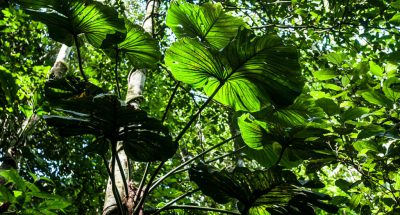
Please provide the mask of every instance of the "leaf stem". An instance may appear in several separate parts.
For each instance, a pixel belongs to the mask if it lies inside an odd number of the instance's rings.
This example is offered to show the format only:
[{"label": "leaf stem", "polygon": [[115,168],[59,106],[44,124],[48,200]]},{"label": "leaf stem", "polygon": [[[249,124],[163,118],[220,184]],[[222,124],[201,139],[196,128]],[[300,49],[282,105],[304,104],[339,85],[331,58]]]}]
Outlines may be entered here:
[{"label": "leaf stem", "polygon": [[177,84],[176,84],[173,92],[169,100],[165,111],[164,112],[161,122],[163,123],[165,120],[168,112],[171,106],[173,100],[176,94],[181,82],[177,82]]},{"label": "leaf stem", "polygon": [[220,143],[217,144],[208,149],[192,158],[181,164],[168,172],[155,182],[150,188],[150,192],[156,188],[159,184],[169,176],[181,168],[192,162],[198,158],[209,152],[214,149],[236,138],[241,134],[238,134],[234,136],[225,140]]},{"label": "leaf stem", "polygon": [[139,199],[144,185],[145,181],[146,180],[150,165],[150,162],[147,162],[146,165],[144,173],[142,176],[142,178],[139,185],[136,196],[135,197],[134,203],[136,204],[136,203]]},{"label": "leaf stem", "polygon": [[[217,157],[213,159],[205,161],[205,164],[208,164],[220,159],[233,155],[247,147],[247,145],[246,145],[244,146],[243,146],[236,150],[225,154]],[[191,168],[184,168],[186,169],[182,169],[175,172],[174,174],[176,174],[187,171]]]},{"label": "leaf stem", "polygon": [[279,164],[283,157],[284,151],[286,150],[287,146],[288,145],[284,145],[284,147],[283,145],[279,155],[278,159],[275,164],[276,167],[278,164]]},{"label": "leaf stem", "polygon": [[121,99],[120,87],[119,85],[118,70],[118,65],[119,61],[118,63],[119,50],[117,48],[116,50],[115,64],[115,68],[114,70],[115,76],[116,86],[118,98]]},{"label": "leaf stem", "polygon": [[178,135],[176,139],[175,138],[175,142],[179,142],[179,141],[190,127],[193,122],[195,121],[198,116],[211,101],[213,98],[222,87],[224,84],[225,83],[220,83],[217,88],[216,88],[212,94],[200,108],[192,117],[182,130]]},{"label": "leaf stem", "polygon": [[120,172],[123,182],[125,189],[125,194],[127,198],[129,194],[128,191],[128,187],[127,182],[124,171],[122,167],[122,165],[117,151],[115,152],[116,158],[116,159],[118,166],[120,170]]},{"label": "leaf stem", "polygon": [[138,214],[138,213],[140,209],[144,203],[145,199],[150,192],[149,190],[150,186],[153,182],[156,176],[163,166],[165,162],[163,160],[158,166],[156,170],[152,174],[148,184],[145,188],[144,193],[143,191],[143,196],[140,200],[138,204],[135,208],[134,210],[134,214]]},{"label": "leaf stem", "polygon": [[77,35],[72,36],[74,37],[74,41],[77,49],[78,60],[79,68],[81,74],[85,81],[86,82],[88,82],[88,79],[84,72],[82,64],[82,60],[81,56],[80,49],[78,42],[78,38]]},{"label": "leaf stem", "polygon": [[[103,161],[105,164],[107,171],[108,174],[110,178],[112,185],[112,189],[114,196],[115,199],[117,203],[117,206],[120,212],[124,211],[123,210],[122,204],[120,199],[118,190],[116,186],[115,180],[113,172],[108,165],[107,159],[106,159],[104,155],[102,155]],[[115,162],[113,157],[112,159],[112,163]],[[115,169],[114,167],[113,170]]]},{"label": "leaf stem", "polygon": [[232,211],[229,211],[221,209],[205,207],[189,205],[173,205],[166,209],[163,210],[167,210],[182,209],[194,210],[211,211],[223,213],[227,214],[236,215],[240,215],[240,213]]},{"label": "leaf stem", "polygon": [[195,189],[191,191],[187,192],[176,198],[172,200],[162,207],[158,209],[158,210],[151,214],[158,214],[163,211],[166,210],[168,210],[168,207],[180,200],[187,196],[188,196],[200,190],[198,187],[197,189]]}]

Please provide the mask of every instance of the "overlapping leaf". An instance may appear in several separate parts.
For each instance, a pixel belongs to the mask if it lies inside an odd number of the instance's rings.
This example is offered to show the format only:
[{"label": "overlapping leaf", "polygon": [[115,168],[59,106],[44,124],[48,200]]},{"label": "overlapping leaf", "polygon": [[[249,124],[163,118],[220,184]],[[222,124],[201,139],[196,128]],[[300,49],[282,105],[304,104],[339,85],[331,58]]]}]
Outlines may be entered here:
[{"label": "overlapping leaf", "polygon": [[117,53],[124,53],[135,67],[136,68],[145,68],[154,67],[161,58],[160,48],[157,42],[149,33],[145,32],[143,28],[139,26],[134,24],[127,20],[125,20],[125,25],[127,30],[127,34],[125,39],[121,42],[109,40],[109,44],[102,44],[106,47],[111,47],[105,50],[110,58],[115,59]]},{"label": "overlapping leaf", "polygon": [[203,164],[199,164],[189,170],[190,179],[196,183],[205,195],[209,196],[219,203],[223,204],[235,199],[238,200],[238,207],[241,213],[253,215],[260,214],[304,214],[304,212],[309,212],[306,214],[315,214],[314,210],[312,206],[318,207],[329,212],[336,212],[338,208],[321,201],[329,199],[327,196],[321,196],[311,192],[302,189],[294,174],[288,171],[283,171],[279,169],[274,169],[251,171],[248,168],[238,167],[231,171],[224,170],[220,171],[215,170],[210,167]]},{"label": "overlapping leaf", "polygon": [[26,9],[27,13],[31,15],[32,18],[47,25],[50,37],[55,40],[70,46],[74,44],[74,37],[82,34],[85,36],[89,43],[96,47],[100,47],[106,38],[106,37],[110,40],[122,40],[125,36],[125,29],[123,19],[118,18],[118,13],[113,9],[94,1],[88,0],[81,1],[75,0],[19,0],[18,2]]},{"label": "overlapping leaf", "polygon": [[200,40],[209,44],[215,48],[220,49],[226,46],[229,42],[236,34],[239,27],[245,25],[241,19],[229,15],[224,12],[221,4],[215,4],[207,3],[200,6],[182,2],[173,2],[168,10],[167,19],[167,26],[170,27],[178,38],[190,37],[191,38],[200,38]]},{"label": "overlapping leaf", "polygon": [[[334,156],[334,154],[324,139],[324,134],[328,133],[329,131],[316,127],[304,125],[302,126],[295,125],[291,127],[280,127],[275,124],[263,122],[255,119],[249,114],[244,114],[238,119],[238,123],[244,143],[252,149],[247,152],[248,156],[253,157],[258,161],[265,162],[260,164],[268,167],[274,165],[278,158],[282,150],[285,150],[281,161],[281,165],[286,166],[291,166],[295,161],[310,159],[327,159]],[[268,159],[260,159],[263,155],[268,157]],[[258,152],[253,150],[258,150]]]},{"label": "overlapping leaf", "polygon": [[297,54],[296,50],[292,47],[284,46],[278,37],[270,35],[265,35],[257,38],[251,31],[245,29],[241,29],[233,41],[221,52],[216,52],[201,44],[198,40],[194,39],[184,38],[173,44],[166,54],[165,61],[170,70],[177,80],[190,84],[196,88],[203,88],[207,95],[211,96],[217,88],[220,88],[214,99],[226,105],[232,106],[235,110],[258,111],[269,105],[280,106],[286,106],[292,104],[294,100],[301,92],[303,85],[303,81],[299,69]]},{"label": "overlapping leaf", "polygon": [[[147,116],[146,112],[141,110],[136,110],[119,101],[115,95],[103,94],[96,95],[89,93],[89,91],[80,92],[80,87],[83,87],[85,83],[74,82],[73,84],[64,80],[55,80],[46,86],[46,95],[62,109],[54,110],[57,114],[44,117],[48,124],[55,127],[61,136],[70,136],[88,134],[94,134],[97,138],[102,139],[101,143],[107,143],[107,140],[112,142],[123,141],[124,149],[127,155],[132,159],[138,161],[155,161],[160,160],[164,161],[173,156],[177,149],[178,145],[172,142],[172,138],[169,136],[168,131],[158,120]],[[108,148],[108,145],[103,145],[98,147]],[[106,150],[96,150],[100,152]]]}]

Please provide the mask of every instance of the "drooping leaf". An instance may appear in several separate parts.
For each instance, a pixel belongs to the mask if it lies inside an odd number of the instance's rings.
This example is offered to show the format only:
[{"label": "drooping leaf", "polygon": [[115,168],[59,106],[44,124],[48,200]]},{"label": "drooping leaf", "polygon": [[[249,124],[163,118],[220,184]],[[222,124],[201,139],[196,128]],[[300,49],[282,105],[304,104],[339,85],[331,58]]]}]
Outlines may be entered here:
[{"label": "drooping leaf", "polygon": [[13,169],[5,170],[1,169],[0,172],[0,177],[4,178],[5,182],[8,183],[14,184],[18,190],[25,191],[26,187],[25,181],[23,179],[18,173],[17,170]]},{"label": "drooping leaf", "polygon": [[357,138],[360,139],[368,138],[374,136],[380,136],[384,134],[386,130],[382,126],[371,124],[367,126],[361,128],[361,132],[358,134]]},{"label": "drooping leaf", "polygon": [[370,72],[374,75],[379,76],[377,77],[382,77],[383,73],[383,69],[378,65],[375,62],[371,61],[369,63],[370,68]]},{"label": "drooping leaf", "polygon": [[166,21],[168,28],[169,26],[178,38],[190,37],[191,38],[200,38],[200,40],[206,42],[217,49],[220,49],[226,46],[229,42],[236,34],[239,27],[245,25],[242,19],[229,15],[224,12],[221,4],[215,4],[207,3],[200,6],[183,2],[173,2],[168,11]]},{"label": "drooping leaf", "polygon": [[31,17],[36,20],[42,22],[47,25],[50,37],[55,40],[71,47],[74,43],[74,37],[83,34],[89,43],[96,47],[100,47],[108,35],[108,40],[123,40],[125,36],[125,29],[123,19],[119,18],[117,13],[114,9],[97,2],[89,0],[77,1],[79,0],[41,0],[37,1],[29,0],[18,0],[18,1]]},{"label": "drooping leaf", "polygon": [[[295,175],[288,171],[283,171],[276,168],[272,169],[251,171],[247,168],[237,167],[231,171],[226,170],[218,171],[210,167],[203,164],[199,164],[189,170],[190,179],[196,183],[205,195],[209,196],[219,203],[226,203],[232,200],[238,200],[238,207],[241,213],[253,215],[260,214],[282,214],[281,211],[294,211],[292,210],[303,211],[306,209],[314,214],[313,206],[319,207],[330,212],[336,212],[338,208],[321,201],[328,198],[322,197],[301,188],[301,184],[297,180]],[[308,206],[305,209],[304,205]]]},{"label": "drooping leaf", "polygon": [[379,92],[374,90],[371,90],[361,93],[361,96],[367,101],[372,104],[384,106],[386,106],[386,107],[392,104],[392,103],[386,96]]},{"label": "drooping leaf", "polygon": [[117,52],[126,54],[132,65],[136,68],[149,68],[154,67],[161,57],[160,49],[157,42],[149,33],[145,32],[143,28],[130,22],[129,20],[125,20],[125,25],[127,30],[127,34],[125,39],[121,42],[109,40],[110,44],[102,44],[106,47],[110,47],[105,50],[109,57],[114,60]]},{"label": "drooping leaf", "polygon": [[354,108],[350,108],[343,113],[341,114],[341,118],[343,122],[344,122],[348,120],[354,120],[361,117],[366,114],[369,113],[370,110],[368,108],[362,107],[356,107]]},{"label": "drooping leaf", "polygon": [[338,77],[338,75],[335,71],[326,69],[322,70],[320,70],[313,73],[313,75],[316,79],[321,81],[328,80]]},{"label": "drooping leaf", "polygon": [[400,13],[396,13],[389,21],[391,23],[395,25],[399,25],[400,23]]},{"label": "drooping leaf", "polygon": [[267,124],[264,122],[259,121],[254,119],[251,119],[252,116],[250,114],[246,114],[241,116],[238,120],[238,125],[242,135],[242,137],[244,141],[250,148],[259,150],[263,148],[263,146],[267,144],[266,142],[272,139],[268,138],[267,128]]},{"label": "drooping leaf", "polygon": [[324,56],[328,61],[334,64],[339,65],[345,60],[345,55],[341,53],[333,52],[331,53],[329,53]]},{"label": "drooping leaf", "polygon": [[303,80],[299,71],[297,56],[295,49],[283,45],[278,37],[269,35],[258,37],[254,36],[249,30],[241,29],[235,39],[221,52],[217,53],[204,46],[195,39],[184,38],[173,44],[166,54],[165,61],[170,70],[177,80],[187,83],[196,88],[203,88],[207,95],[211,96],[216,89],[220,87],[219,91],[215,95],[214,99],[225,105],[233,106],[235,110],[258,111],[271,104],[278,107],[290,105],[301,92],[303,85]]},{"label": "drooping leaf", "polygon": [[365,153],[369,151],[378,152],[379,152],[377,144],[372,141],[368,141],[368,140],[366,141],[357,141],[353,143],[353,145],[354,149],[361,153]]},{"label": "drooping leaf", "polygon": [[384,82],[383,87],[383,91],[387,98],[388,98],[394,102],[398,102],[397,101],[400,97],[400,78],[396,77],[391,77]]},{"label": "drooping leaf", "polygon": [[[267,122],[263,122],[253,118],[250,114],[244,114],[238,119],[238,123],[244,143],[254,150],[258,150],[261,152],[258,153],[250,151],[249,157],[250,155],[260,156],[275,153],[275,156],[271,156],[271,158],[267,160],[256,157],[259,160],[267,163],[262,165],[267,165],[273,161],[272,158],[278,157],[283,147],[285,151],[282,158],[283,162],[282,165],[288,164],[290,166],[292,162],[309,159],[324,159],[335,155],[324,140],[324,134],[328,132],[327,130],[305,125],[288,127]],[[275,150],[276,146],[273,148],[274,144],[280,144],[279,150]]]},{"label": "drooping leaf", "polygon": [[340,113],[340,109],[339,105],[335,104],[337,103],[332,100],[332,99],[325,98],[321,98],[315,101],[317,105],[323,109],[326,114],[330,116],[335,115]]}]

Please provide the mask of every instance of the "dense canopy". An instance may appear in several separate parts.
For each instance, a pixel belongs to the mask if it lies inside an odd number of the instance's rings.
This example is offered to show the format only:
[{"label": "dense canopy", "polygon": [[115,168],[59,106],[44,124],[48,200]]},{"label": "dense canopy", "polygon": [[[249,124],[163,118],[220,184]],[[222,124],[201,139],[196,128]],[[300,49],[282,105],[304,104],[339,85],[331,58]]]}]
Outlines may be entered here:
[{"label": "dense canopy", "polygon": [[292,214],[400,214],[400,74],[400,0],[262,0],[170,0],[84,0],[6,0],[0,2],[0,122],[0,207],[0,214],[241,214],[247,215]]}]

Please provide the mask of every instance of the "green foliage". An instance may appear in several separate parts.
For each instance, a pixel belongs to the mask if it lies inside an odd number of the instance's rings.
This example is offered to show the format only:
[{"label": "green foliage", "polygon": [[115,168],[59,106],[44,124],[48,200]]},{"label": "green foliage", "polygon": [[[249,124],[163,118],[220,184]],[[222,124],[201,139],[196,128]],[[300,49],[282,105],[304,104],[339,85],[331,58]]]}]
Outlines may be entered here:
[{"label": "green foliage", "polygon": [[107,40],[122,40],[125,36],[126,29],[125,29],[123,20],[118,18],[118,13],[111,8],[94,1],[56,0],[41,0],[37,1],[27,0],[21,0],[17,2],[23,6],[33,19],[45,23],[48,28],[50,37],[56,41],[63,43],[69,46],[73,45],[76,37],[83,34],[89,43],[96,47],[104,46],[103,43],[107,44]]},{"label": "green foliage", "polygon": [[[173,208],[177,214],[199,214],[211,214],[220,212],[252,214],[324,214],[337,211],[341,214],[396,214],[400,212],[399,102],[400,94],[398,69],[399,63],[399,1],[243,1],[229,0],[214,4],[204,0],[196,1],[199,5],[181,1],[163,2],[160,13],[155,14],[154,39],[125,17],[124,11],[140,11],[141,2],[113,1],[114,8],[91,1],[19,0],[19,4],[12,2],[1,12],[0,29],[0,122],[5,125],[1,131],[2,153],[12,146],[21,150],[23,159],[20,166],[22,178],[13,173],[7,175],[8,184],[0,187],[1,201],[28,214],[41,207],[43,213],[60,213],[56,208],[65,208],[65,214],[100,214],[106,177],[104,165],[96,153],[107,156],[109,145],[121,140],[128,156],[134,161],[162,161],[159,167],[149,166],[151,177],[144,176],[145,187],[151,187],[144,204],[145,212],[166,213]],[[50,38],[68,45],[76,44],[82,51],[79,59],[94,85],[69,76],[64,79],[49,81],[45,86],[46,72],[53,61],[57,46],[49,40],[42,24],[30,21],[20,6],[34,19],[46,24]],[[152,68],[148,75],[142,110],[131,109],[113,95],[114,79],[124,78],[132,65],[136,68]],[[40,187],[41,193],[26,199],[27,193],[37,189],[24,180],[32,169],[38,174],[52,177],[52,186]],[[133,162],[132,191],[136,194],[145,164]],[[188,177],[185,166],[174,169],[177,165],[191,163],[193,158],[209,164],[190,168]],[[231,136],[236,137],[231,145],[227,141],[217,149],[201,153]],[[73,200],[68,209],[66,203],[45,193],[55,193]],[[140,20],[145,14],[128,14],[129,20]],[[70,60],[71,73],[75,72],[77,61]],[[203,193],[186,192],[194,188],[196,183]],[[47,123],[38,119],[45,111]],[[110,60],[96,47],[104,49]],[[92,46],[84,46],[84,41],[84,37]],[[147,113],[162,119],[148,118]],[[172,141],[170,133],[179,139]],[[331,199],[317,192],[329,194]],[[228,166],[236,166],[231,172]],[[118,65],[111,64],[116,58]]]},{"label": "green foliage", "polygon": [[1,180],[0,188],[0,212],[14,211],[15,213],[22,214],[55,214],[64,213],[64,210],[72,204],[63,197],[54,194],[50,194],[42,191],[38,188],[38,184],[43,183],[53,183],[52,181],[43,177],[38,177],[32,174],[34,181],[33,183],[27,181],[20,176],[15,169],[10,170],[0,170],[0,182]]}]

